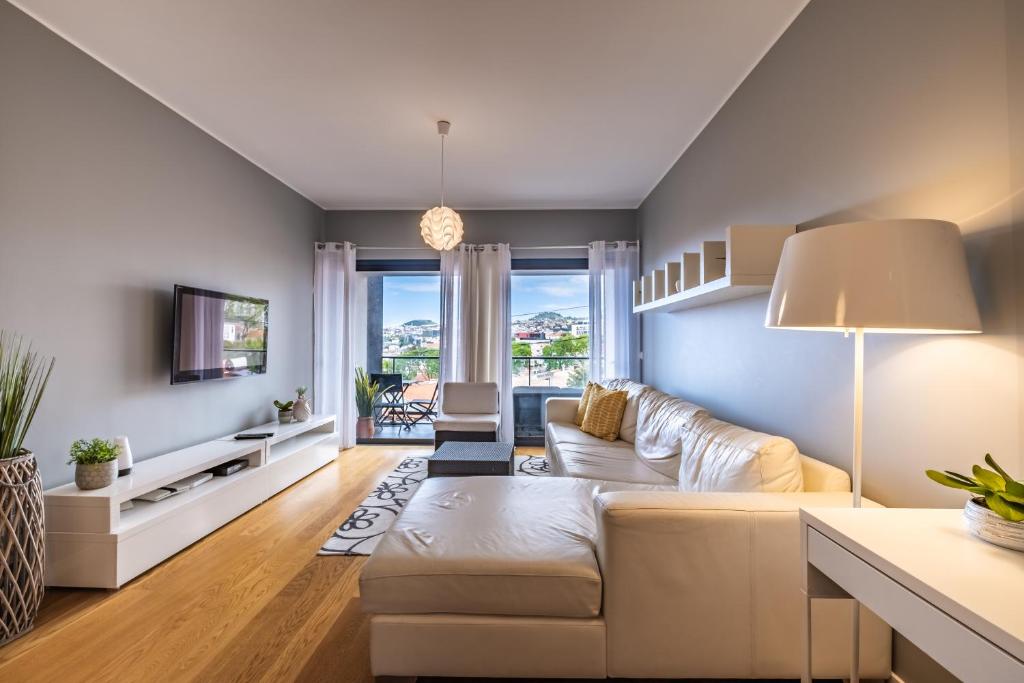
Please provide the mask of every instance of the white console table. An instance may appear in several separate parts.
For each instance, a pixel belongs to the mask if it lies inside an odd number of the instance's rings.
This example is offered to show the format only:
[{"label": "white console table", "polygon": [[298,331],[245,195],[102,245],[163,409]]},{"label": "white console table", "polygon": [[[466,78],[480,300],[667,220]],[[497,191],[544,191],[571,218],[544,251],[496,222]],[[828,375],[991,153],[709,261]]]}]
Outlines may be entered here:
[{"label": "white console table", "polygon": [[[46,555],[45,583],[50,586],[117,588],[337,457],[338,445],[334,416],[316,415],[307,421],[287,424],[269,423],[246,431],[275,433],[273,437],[259,440],[235,440],[232,435],[137,462],[131,474],[118,478],[112,486],[84,492],[71,483],[45,491]],[[133,507],[121,512],[120,503],[228,461],[247,458],[250,466],[230,476],[218,477],[186,492],[153,503],[136,502]]]},{"label": "white console table", "polygon": [[[1003,683],[1024,679],[1024,554],[994,546],[970,535],[964,526],[961,510],[915,509],[834,508],[801,510],[802,547],[804,562],[804,587],[807,602],[804,618],[804,683],[810,682],[810,602],[812,598],[854,598],[881,618],[957,677],[966,682]],[[857,653],[856,635],[852,646]]]}]

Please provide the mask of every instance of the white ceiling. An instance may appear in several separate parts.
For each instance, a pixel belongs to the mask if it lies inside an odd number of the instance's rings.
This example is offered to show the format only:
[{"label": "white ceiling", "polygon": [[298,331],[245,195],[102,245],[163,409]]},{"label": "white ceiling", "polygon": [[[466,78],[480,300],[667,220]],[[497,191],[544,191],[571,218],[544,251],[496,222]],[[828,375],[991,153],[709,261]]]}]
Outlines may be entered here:
[{"label": "white ceiling", "polygon": [[324,208],[426,208],[438,202],[439,143],[434,121],[445,117],[453,122],[448,144],[448,203],[457,208],[636,208],[805,5],[808,0],[264,0],[15,0],[14,4],[192,122]]}]

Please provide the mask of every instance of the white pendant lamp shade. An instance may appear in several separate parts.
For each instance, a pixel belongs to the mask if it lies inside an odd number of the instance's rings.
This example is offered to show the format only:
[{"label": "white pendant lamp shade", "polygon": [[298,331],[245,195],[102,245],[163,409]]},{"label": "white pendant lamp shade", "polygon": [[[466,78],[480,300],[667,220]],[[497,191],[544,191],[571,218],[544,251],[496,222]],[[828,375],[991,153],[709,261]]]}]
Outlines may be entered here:
[{"label": "white pendant lamp shade", "polygon": [[424,213],[420,223],[421,235],[425,243],[432,248],[441,251],[451,250],[462,241],[463,233],[463,224],[460,215],[449,207],[439,206],[430,209]]},{"label": "white pendant lamp shade", "polygon": [[437,121],[437,127],[438,133],[441,137],[441,204],[425,212],[420,223],[421,235],[425,243],[430,247],[439,251],[451,250],[461,242],[463,237],[463,223],[458,213],[449,207],[445,206],[445,160],[444,156],[445,140],[450,130],[451,124],[447,121]]},{"label": "white pendant lamp shade", "polygon": [[981,332],[980,320],[968,273],[962,237],[956,224],[939,220],[910,219],[848,223],[809,230],[786,239],[771,294],[765,323],[767,327],[835,331],[862,328],[865,332],[944,333]]}]

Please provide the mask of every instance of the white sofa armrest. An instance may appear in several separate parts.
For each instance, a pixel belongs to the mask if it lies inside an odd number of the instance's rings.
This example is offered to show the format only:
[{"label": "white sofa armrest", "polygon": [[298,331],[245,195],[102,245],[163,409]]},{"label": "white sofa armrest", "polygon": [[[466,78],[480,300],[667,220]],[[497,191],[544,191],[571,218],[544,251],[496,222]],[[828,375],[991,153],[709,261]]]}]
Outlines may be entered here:
[{"label": "white sofa armrest", "polygon": [[[802,612],[799,507],[849,506],[848,493],[703,493],[620,491],[600,494],[594,499],[599,531],[597,548],[604,589],[603,609],[608,635],[608,676],[637,678],[656,677],[669,670],[677,677],[798,678],[801,667],[801,618]],[[840,679],[848,674],[850,625],[848,601],[830,600],[814,602],[814,676]],[[890,671],[890,629],[866,610],[862,616],[861,671],[866,678],[887,678]]]},{"label": "white sofa armrest", "polygon": [[580,401],[579,397],[548,397],[545,402],[545,427],[548,422],[563,422],[574,423]]},{"label": "white sofa armrest", "polygon": [[849,474],[841,469],[803,454],[801,454],[800,458],[805,492],[851,492],[851,482]]}]

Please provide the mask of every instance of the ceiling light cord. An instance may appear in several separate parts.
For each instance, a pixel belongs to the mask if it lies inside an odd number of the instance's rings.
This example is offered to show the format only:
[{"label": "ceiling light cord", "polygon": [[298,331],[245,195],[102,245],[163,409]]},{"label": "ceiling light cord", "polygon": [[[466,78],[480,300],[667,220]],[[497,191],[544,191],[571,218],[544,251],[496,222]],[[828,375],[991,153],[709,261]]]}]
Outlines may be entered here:
[{"label": "ceiling light cord", "polygon": [[443,132],[441,135],[441,207],[445,207],[445,140],[446,136]]}]

